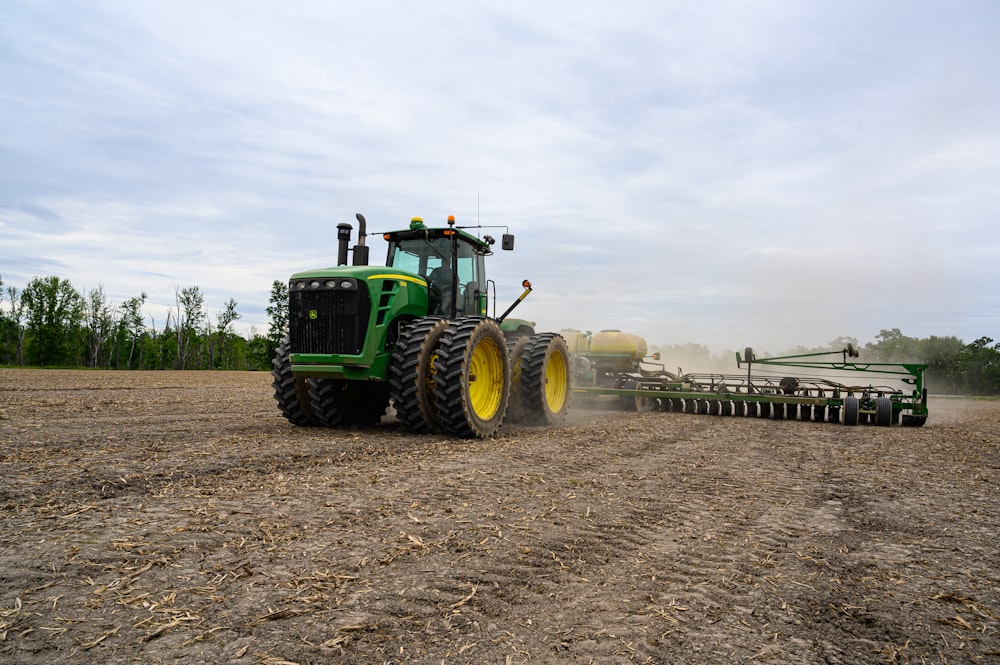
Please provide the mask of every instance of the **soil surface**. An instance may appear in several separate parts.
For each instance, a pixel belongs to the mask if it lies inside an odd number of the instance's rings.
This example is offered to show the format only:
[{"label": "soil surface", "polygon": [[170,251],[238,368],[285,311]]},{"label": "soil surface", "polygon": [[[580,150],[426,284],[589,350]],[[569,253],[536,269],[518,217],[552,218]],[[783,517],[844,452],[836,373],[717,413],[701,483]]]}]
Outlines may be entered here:
[{"label": "soil surface", "polygon": [[620,663],[1000,663],[1000,402],[931,398],[929,423],[919,430],[669,413],[620,413],[575,402],[566,425],[551,428],[505,427],[487,441],[408,434],[388,415],[381,427],[349,430],[292,427],[279,416],[266,373],[0,371],[0,662],[17,663]]}]

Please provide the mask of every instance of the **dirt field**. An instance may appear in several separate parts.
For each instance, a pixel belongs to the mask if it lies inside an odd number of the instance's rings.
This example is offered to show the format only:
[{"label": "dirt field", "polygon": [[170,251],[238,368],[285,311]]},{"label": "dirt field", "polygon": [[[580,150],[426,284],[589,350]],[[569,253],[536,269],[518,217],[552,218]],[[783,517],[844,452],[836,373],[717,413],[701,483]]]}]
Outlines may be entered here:
[{"label": "dirt field", "polygon": [[496,438],[480,441],[409,435],[388,418],[381,428],[345,431],[293,427],[280,418],[271,396],[269,375],[258,373],[0,371],[0,663],[742,663],[1000,663],[1000,402],[932,399],[930,423],[922,429],[878,428],[662,413],[627,414],[577,408],[564,428],[503,428]]}]

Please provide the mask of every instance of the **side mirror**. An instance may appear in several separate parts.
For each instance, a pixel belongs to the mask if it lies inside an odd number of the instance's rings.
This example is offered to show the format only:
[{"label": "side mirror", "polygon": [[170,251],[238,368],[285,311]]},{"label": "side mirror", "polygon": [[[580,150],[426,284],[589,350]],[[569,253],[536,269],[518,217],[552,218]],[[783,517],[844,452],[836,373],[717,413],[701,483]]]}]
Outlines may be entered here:
[{"label": "side mirror", "polygon": [[503,234],[502,239],[502,250],[514,250],[514,234]]}]

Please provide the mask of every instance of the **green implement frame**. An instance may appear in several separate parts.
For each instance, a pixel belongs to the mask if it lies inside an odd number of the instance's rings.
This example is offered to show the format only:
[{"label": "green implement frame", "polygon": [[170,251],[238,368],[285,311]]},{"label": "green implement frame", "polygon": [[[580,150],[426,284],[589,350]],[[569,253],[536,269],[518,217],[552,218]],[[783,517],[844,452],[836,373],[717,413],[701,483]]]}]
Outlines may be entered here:
[{"label": "green implement frame", "polygon": [[[681,375],[669,373],[660,365],[646,359],[631,371],[609,371],[607,358],[578,354],[574,358],[574,393],[583,396],[609,396],[617,398],[623,407],[630,410],[656,410],[706,414],[836,422],[852,425],[867,423],[883,426],[922,426],[928,418],[927,395],[923,374],[928,365],[913,363],[871,363],[855,361],[857,353],[851,345],[841,351],[758,358],[750,348],[736,355],[738,369],[746,366],[746,374],[685,373]],[[790,368],[824,370],[825,376],[804,376],[788,372]],[[893,382],[882,386],[881,381]]]}]

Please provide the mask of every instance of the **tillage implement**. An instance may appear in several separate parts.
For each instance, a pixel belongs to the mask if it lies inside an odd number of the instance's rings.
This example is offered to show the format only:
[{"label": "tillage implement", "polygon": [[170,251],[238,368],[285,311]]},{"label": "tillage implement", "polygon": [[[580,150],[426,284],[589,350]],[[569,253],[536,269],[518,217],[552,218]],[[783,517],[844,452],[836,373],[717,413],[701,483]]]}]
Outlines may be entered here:
[{"label": "tillage implement", "polygon": [[[532,289],[527,279],[522,284],[524,291],[499,317],[487,315],[491,304],[496,311],[495,284],[486,278],[485,258],[493,254],[494,237],[470,234],[470,229],[490,228],[457,226],[452,215],[441,228],[426,227],[420,218],[413,218],[408,228],[381,234],[389,246],[385,266],[368,266],[366,220],[360,213],[358,244],[349,249],[353,226],[338,224],[338,264],[332,267],[296,273],[289,280],[289,331],[274,354],[272,375],[275,398],[284,417],[294,425],[334,427],[377,424],[391,404],[401,424],[413,432],[440,432],[459,437],[491,437],[506,419],[536,424],[553,424],[564,419],[570,399],[570,364],[566,342],[558,333],[535,331],[532,322],[508,316]],[[501,248],[512,251],[515,237],[505,232],[501,239]]]},{"label": "tillage implement", "polygon": [[[673,373],[666,370],[657,353],[650,356],[644,339],[615,330],[606,330],[592,335],[573,330],[563,330],[572,354],[573,393],[596,399],[612,399],[627,410],[655,410],[716,415],[837,422],[847,425],[870,424],[887,427],[895,424],[918,427],[924,425],[928,417],[927,392],[924,382],[925,364],[905,363],[870,363],[859,361],[857,349],[851,344],[838,351],[760,358],[749,347],[736,355],[737,368],[746,368],[745,374]],[[818,370],[811,375],[789,370]]]}]

